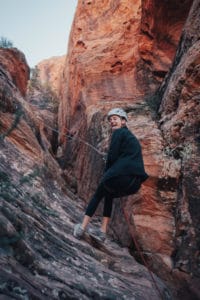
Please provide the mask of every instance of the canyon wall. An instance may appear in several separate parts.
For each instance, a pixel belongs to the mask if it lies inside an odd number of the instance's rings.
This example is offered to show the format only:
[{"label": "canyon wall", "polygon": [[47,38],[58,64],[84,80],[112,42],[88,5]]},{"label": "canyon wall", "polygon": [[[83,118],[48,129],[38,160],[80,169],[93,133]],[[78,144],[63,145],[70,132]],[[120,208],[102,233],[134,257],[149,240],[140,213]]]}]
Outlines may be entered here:
[{"label": "canyon wall", "polygon": [[[164,285],[155,275],[157,288],[145,268],[137,263],[124,246],[129,246],[129,251],[139,260],[142,251],[146,265],[167,283],[176,299],[199,299],[199,260],[199,185],[199,120],[200,112],[199,105],[200,83],[199,69],[200,61],[199,41],[200,23],[200,1],[133,1],[127,0],[89,1],[79,1],[71,32],[68,51],[64,66],[62,61],[56,63],[49,60],[40,65],[41,78],[29,84],[26,95],[29,70],[23,54],[14,49],[0,49],[0,220],[0,279],[1,293],[9,297],[35,297],[40,299],[81,298],[87,299],[113,297],[121,299],[149,299],[172,298]],[[117,106],[124,107],[129,117],[128,125],[141,142],[146,171],[150,176],[137,194],[121,199],[116,199],[107,244],[100,248],[89,239],[78,241],[72,235],[74,223],[81,219],[85,208],[102,175],[104,166],[103,155],[107,150],[110,133],[106,115],[108,110]],[[51,93],[42,86],[48,84],[54,86],[61,100],[57,117],[57,107],[60,100],[56,98],[56,105]],[[98,222],[102,207],[100,205],[95,222]],[[112,243],[112,238],[119,243]]]},{"label": "canyon wall", "polygon": [[44,85],[51,87],[52,90],[58,94],[60,89],[60,85],[62,76],[63,76],[63,72],[64,64],[66,59],[66,55],[61,56],[53,57],[43,60],[39,63],[37,65],[39,79],[41,84]]},{"label": "canyon wall", "polygon": [[[195,210],[199,195],[198,185],[199,171],[198,124],[199,109],[198,105],[199,89],[198,73],[199,63],[198,57],[199,53],[198,41],[199,27],[199,1],[194,1],[190,14],[189,13],[193,1],[162,1],[108,1],[79,1],[71,32],[67,59],[60,91],[61,101],[58,119],[60,133],[59,140],[63,153],[63,166],[67,181],[87,204],[94,191],[102,174],[104,165],[100,152],[106,152],[109,130],[106,120],[107,110],[120,105],[127,111],[129,119],[129,128],[136,134],[142,145],[145,167],[150,177],[143,185],[139,193],[123,200],[122,209],[132,235],[136,236],[140,246],[152,268],[165,277],[173,273],[171,281],[180,278],[189,282],[191,273],[199,277],[198,262],[198,214]],[[114,213],[118,218],[113,219],[111,226],[111,234],[125,245],[130,242],[131,238],[124,229],[123,217],[116,206]],[[69,134],[74,136],[73,140],[66,138]]]},{"label": "canyon wall", "polygon": [[22,52],[15,48],[10,48],[3,49],[5,48],[0,48],[0,64],[3,68],[3,69],[8,71],[12,79],[12,81],[16,86],[24,97],[26,93],[27,83],[30,73],[30,69],[26,62],[26,58]]},{"label": "canyon wall", "polygon": [[176,266],[187,273],[191,272],[199,277],[199,254],[198,252],[200,240],[200,234],[199,217],[200,205],[199,201],[200,197],[200,187],[199,183],[200,177],[200,131],[200,105],[199,101],[200,91],[200,18],[200,5],[199,1],[194,1],[193,5],[184,28],[176,55],[171,70],[165,80],[162,84],[158,92],[162,100],[159,111],[160,115],[160,126],[166,141],[168,153],[176,159],[181,159],[181,177],[179,181],[176,211]]},{"label": "canyon wall", "polygon": [[[158,300],[162,297],[170,297],[170,292],[162,281],[155,274],[153,283],[147,269],[143,266],[137,263],[127,250],[110,241],[105,245],[97,245],[87,236],[85,240],[78,240],[73,235],[74,224],[81,219],[83,208],[82,201],[68,189],[62,176],[62,172],[51,150],[51,145],[48,139],[47,125],[43,117],[44,110],[51,112],[47,102],[45,108],[40,105],[40,96],[37,105],[31,103],[30,99],[23,98],[19,89],[22,83],[27,86],[27,77],[22,78],[18,88],[12,76],[12,72],[21,62],[16,49],[15,64],[11,64],[7,56],[7,50],[1,50],[5,65],[12,68],[0,66],[0,299],[56,299],[131,299],[144,300],[153,299]],[[34,82],[35,99],[38,86],[38,82]],[[29,68],[25,63],[21,69]]]}]

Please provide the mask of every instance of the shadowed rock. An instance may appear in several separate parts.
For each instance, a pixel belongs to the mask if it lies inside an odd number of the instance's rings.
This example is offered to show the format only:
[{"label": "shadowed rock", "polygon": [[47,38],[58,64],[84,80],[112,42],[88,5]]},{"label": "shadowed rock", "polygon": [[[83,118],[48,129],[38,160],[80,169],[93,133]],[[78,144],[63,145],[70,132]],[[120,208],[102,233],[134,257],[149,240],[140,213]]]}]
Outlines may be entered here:
[{"label": "shadowed rock", "polygon": [[[103,246],[97,244],[88,237],[81,241],[73,237],[73,225],[78,222],[82,216],[84,208],[81,200],[67,189],[61,170],[48,148],[43,146],[46,137],[40,126],[40,121],[35,117],[36,111],[31,109],[31,105],[25,102],[14,85],[8,72],[1,68],[0,79],[0,117],[1,122],[0,131],[0,294],[1,299],[132,299],[140,300],[149,299],[160,299],[160,292],[167,300],[171,296],[165,285],[154,275],[153,281],[147,269],[135,261],[126,248],[121,247],[117,243],[108,240]],[[38,133],[43,138],[38,138]]]}]

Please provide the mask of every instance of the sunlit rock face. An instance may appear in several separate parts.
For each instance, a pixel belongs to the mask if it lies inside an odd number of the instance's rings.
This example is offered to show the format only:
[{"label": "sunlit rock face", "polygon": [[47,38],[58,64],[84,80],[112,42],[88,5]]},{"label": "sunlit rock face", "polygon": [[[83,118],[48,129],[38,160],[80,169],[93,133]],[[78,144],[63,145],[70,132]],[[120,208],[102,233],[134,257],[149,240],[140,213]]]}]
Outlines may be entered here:
[{"label": "sunlit rock face", "polygon": [[66,55],[62,55],[64,56],[53,57],[44,60],[37,64],[32,71],[32,75],[28,87],[27,92],[26,99],[37,111],[37,116],[38,120],[43,128],[46,137],[49,142],[48,148],[54,153],[57,151],[58,143],[57,144],[58,130],[57,126],[58,120],[58,108],[60,101],[60,89],[61,79],[63,75],[64,63],[66,59]]},{"label": "sunlit rock face", "polygon": [[144,98],[144,96],[151,95],[159,85],[160,81],[168,71],[175,53],[182,28],[187,16],[191,2],[186,1],[180,5],[175,1],[159,4],[155,1],[134,1],[122,0],[120,1],[79,1],[69,43],[68,53],[69,59],[66,63],[62,89],[63,97],[63,105],[60,110],[60,122],[65,126],[69,126],[68,122],[69,117],[71,121],[70,127],[74,126],[75,112],[82,111],[90,105],[97,104],[106,105],[115,101],[134,103]]},{"label": "sunlit rock face", "polygon": [[62,78],[65,60],[66,60],[66,56],[64,54],[63,56],[53,57],[43,60],[39,63],[38,63],[36,67],[38,68],[39,74],[39,79],[41,83],[42,84],[51,87],[52,90],[59,94],[61,78]]},{"label": "sunlit rock face", "polygon": [[29,77],[30,70],[28,65],[27,64],[24,54],[17,49],[15,48],[0,48],[0,63],[3,68],[7,71],[8,71],[12,79],[12,81],[19,90],[23,96],[25,96],[27,87],[27,84]]},{"label": "sunlit rock face", "polygon": [[[184,136],[180,131],[183,126],[177,120],[181,121],[185,105],[185,114],[189,107],[190,101],[182,100],[180,110],[177,110],[177,97],[180,93],[179,80],[181,85],[181,91],[193,93],[193,85],[196,85],[195,99],[192,103],[190,110],[196,113],[194,119],[189,115],[190,122],[197,124],[198,112],[198,54],[199,48],[195,45],[195,59],[192,60],[191,50],[179,42],[182,33],[186,32],[195,19],[194,27],[197,29],[187,37],[185,43],[190,43],[194,35],[198,35],[198,19],[195,15],[188,17],[192,1],[185,1],[181,3],[177,1],[79,1],[71,33],[68,54],[61,89],[62,101],[59,110],[60,143],[63,150],[63,158],[66,177],[71,183],[76,191],[87,203],[95,189],[103,171],[104,164],[100,154],[84,141],[95,147],[100,151],[106,151],[107,144],[110,134],[106,118],[106,114],[109,109],[120,105],[127,111],[129,119],[129,128],[136,134],[142,145],[145,167],[150,177],[144,184],[138,194],[127,199],[122,206],[128,224],[132,235],[136,235],[140,246],[147,255],[152,267],[159,272],[159,265],[166,271],[183,271],[189,274],[195,269],[194,264],[191,270],[180,265],[190,264],[190,252],[184,251],[184,255],[180,258],[184,238],[182,236],[189,225],[191,233],[184,243],[195,240],[196,235],[192,235],[197,228],[196,222],[198,214],[194,212],[194,223],[190,227],[191,221],[188,208],[188,198],[198,196],[197,180],[198,176],[198,148],[194,142],[193,160],[185,160],[185,153],[192,151],[186,147],[182,150],[178,148],[173,148],[174,138],[178,146],[180,139]],[[123,222],[119,218],[111,224],[113,235],[126,245],[130,241],[130,236],[127,240]],[[181,68],[180,57],[187,71],[188,82],[177,73],[177,68]],[[189,196],[191,179],[193,183],[195,196]],[[197,133],[188,131],[188,139],[196,138]],[[198,255],[197,246],[192,243],[193,254]],[[190,205],[190,209],[194,209],[197,198]],[[73,139],[66,138],[69,133],[75,134]],[[172,100],[168,99],[170,89],[172,92]],[[184,219],[182,213],[188,225],[184,225]]]}]

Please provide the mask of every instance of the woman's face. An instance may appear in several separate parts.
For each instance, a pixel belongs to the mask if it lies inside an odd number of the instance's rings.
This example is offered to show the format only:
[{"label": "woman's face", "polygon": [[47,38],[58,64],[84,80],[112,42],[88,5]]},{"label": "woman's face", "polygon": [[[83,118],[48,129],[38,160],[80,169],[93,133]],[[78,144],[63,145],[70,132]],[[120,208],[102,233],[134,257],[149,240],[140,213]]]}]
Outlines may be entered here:
[{"label": "woman's face", "polygon": [[126,125],[126,121],[123,119],[116,115],[113,115],[109,117],[109,123],[111,127],[112,131],[113,131],[122,127]]}]

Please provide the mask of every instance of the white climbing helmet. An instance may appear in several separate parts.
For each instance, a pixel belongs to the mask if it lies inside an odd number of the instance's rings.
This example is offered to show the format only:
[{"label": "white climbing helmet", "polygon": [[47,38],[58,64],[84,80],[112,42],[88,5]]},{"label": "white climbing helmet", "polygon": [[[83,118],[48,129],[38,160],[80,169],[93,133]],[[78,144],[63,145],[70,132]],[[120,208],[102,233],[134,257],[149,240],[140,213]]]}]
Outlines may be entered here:
[{"label": "white climbing helmet", "polygon": [[123,109],[119,108],[115,108],[111,110],[108,112],[108,116],[107,114],[108,119],[109,121],[109,119],[112,115],[116,115],[122,118],[123,118],[127,119],[125,120],[128,121],[128,118],[126,113]]}]

